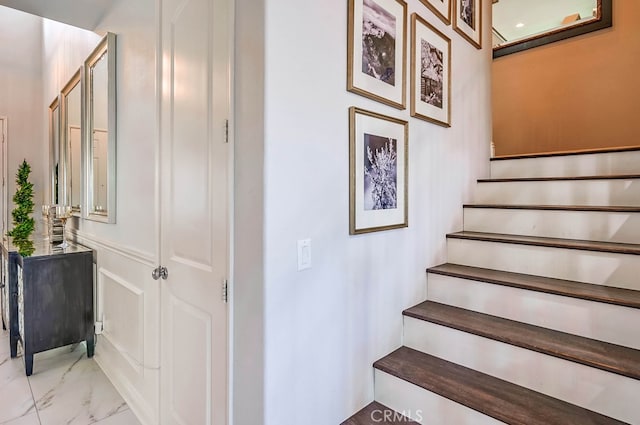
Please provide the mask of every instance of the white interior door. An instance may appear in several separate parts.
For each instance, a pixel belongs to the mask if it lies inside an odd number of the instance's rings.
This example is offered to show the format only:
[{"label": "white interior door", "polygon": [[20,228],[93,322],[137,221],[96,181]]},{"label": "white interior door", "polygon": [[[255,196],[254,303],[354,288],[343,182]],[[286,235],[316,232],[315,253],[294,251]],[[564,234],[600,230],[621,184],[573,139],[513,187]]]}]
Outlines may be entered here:
[{"label": "white interior door", "polygon": [[163,424],[200,425],[222,425],[227,423],[228,375],[227,371],[228,323],[227,307],[222,298],[222,287],[229,270],[229,146],[225,140],[225,123],[229,115],[230,102],[229,51],[230,11],[227,0],[162,0],[163,95],[162,99],[161,218],[161,264],[168,268],[168,278],[162,282],[162,318],[161,399]]}]

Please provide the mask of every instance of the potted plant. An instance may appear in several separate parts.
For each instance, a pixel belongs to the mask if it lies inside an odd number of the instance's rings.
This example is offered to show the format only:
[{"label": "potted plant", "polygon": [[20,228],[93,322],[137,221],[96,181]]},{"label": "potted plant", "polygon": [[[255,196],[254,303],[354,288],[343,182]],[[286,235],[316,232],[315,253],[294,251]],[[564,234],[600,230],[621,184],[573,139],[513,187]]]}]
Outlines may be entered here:
[{"label": "potted plant", "polygon": [[34,209],[33,194],[34,185],[29,180],[29,176],[31,172],[31,167],[24,159],[16,174],[16,181],[17,187],[13,199],[15,206],[12,212],[13,222],[13,229],[7,232],[7,235],[12,237],[14,245],[16,245],[22,255],[30,255],[33,251],[33,242],[29,239],[35,228],[35,222],[32,215]]}]

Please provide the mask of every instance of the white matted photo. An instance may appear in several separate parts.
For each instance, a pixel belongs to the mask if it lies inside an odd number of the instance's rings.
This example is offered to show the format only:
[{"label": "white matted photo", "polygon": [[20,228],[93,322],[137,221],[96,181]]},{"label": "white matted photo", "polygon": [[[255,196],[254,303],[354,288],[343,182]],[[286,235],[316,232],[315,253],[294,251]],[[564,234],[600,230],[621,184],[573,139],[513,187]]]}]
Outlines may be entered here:
[{"label": "white matted photo", "polygon": [[357,108],[352,106],[349,111],[350,119],[350,234],[357,234],[408,227],[407,185],[408,177],[408,122],[395,118]]},{"label": "white matted photo", "polygon": [[401,0],[349,0],[348,21],[348,53],[347,90],[400,109],[406,109],[406,72],[407,4]]},{"label": "white matted photo", "polygon": [[481,0],[451,0],[454,2],[453,11],[453,28],[464,38],[477,48],[481,50],[482,44],[482,7]]},{"label": "white matted photo", "polygon": [[447,25],[451,23],[451,0],[420,0],[425,6]]},{"label": "white matted photo", "polygon": [[411,116],[435,123],[447,127],[451,126],[451,40],[418,15],[414,13],[411,18],[412,36],[411,63]]}]

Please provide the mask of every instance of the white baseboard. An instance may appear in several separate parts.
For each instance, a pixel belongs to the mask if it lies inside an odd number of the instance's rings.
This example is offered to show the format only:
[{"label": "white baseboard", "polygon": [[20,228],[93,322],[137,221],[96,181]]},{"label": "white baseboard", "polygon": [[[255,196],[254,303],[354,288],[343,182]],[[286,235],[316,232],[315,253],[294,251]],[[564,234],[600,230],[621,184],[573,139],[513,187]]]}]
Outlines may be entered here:
[{"label": "white baseboard", "polygon": [[[99,338],[100,341],[96,348],[96,353],[94,357],[96,362],[136,416],[142,425],[159,425],[159,409],[155,409],[148,403],[143,395],[138,390],[135,385],[131,382],[109,361],[108,357],[102,354],[108,341],[103,338]],[[153,373],[159,374],[159,370],[152,370]]]}]

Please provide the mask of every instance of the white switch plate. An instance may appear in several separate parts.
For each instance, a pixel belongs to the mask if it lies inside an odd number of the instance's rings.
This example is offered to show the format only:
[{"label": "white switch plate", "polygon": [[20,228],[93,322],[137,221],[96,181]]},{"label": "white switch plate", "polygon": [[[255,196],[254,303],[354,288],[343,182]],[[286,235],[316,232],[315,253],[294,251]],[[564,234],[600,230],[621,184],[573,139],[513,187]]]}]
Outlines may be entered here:
[{"label": "white switch plate", "polygon": [[297,240],[297,253],[298,267],[298,271],[300,271],[311,268],[311,239],[306,239],[302,240]]}]

